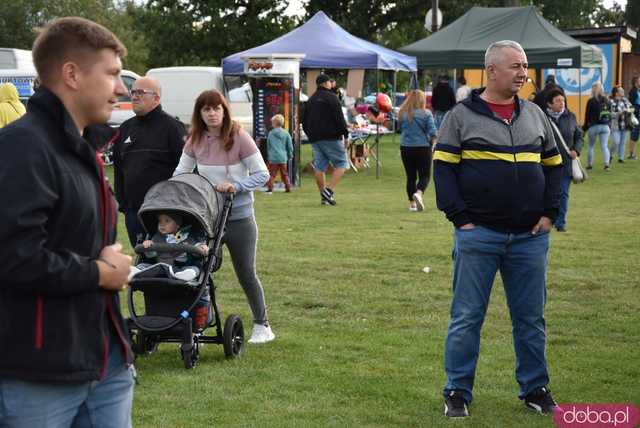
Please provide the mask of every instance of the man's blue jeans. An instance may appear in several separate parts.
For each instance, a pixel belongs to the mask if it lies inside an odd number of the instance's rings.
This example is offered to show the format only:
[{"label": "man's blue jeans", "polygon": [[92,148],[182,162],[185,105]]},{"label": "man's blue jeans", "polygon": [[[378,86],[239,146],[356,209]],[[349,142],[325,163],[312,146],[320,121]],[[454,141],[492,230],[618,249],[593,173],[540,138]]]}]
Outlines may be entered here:
[{"label": "man's blue jeans", "polygon": [[132,368],[125,366],[120,346],[116,345],[110,353],[107,373],[105,378],[99,381],[79,383],[45,383],[27,382],[9,379],[0,379],[0,428],[43,428],[56,427],[89,428],[93,427],[110,428],[131,428],[131,414],[133,394],[133,383]]},{"label": "man's blue jeans", "polygon": [[561,186],[559,212],[554,225],[557,228],[564,228],[566,224],[566,218],[568,210],[569,200],[569,192],[572,179],[569,175],[564,174],[561,179]]},{"label": "man's blue jeans", "polygon": [[445,397],[450,390],[461,390],[467,402],[471,402],[476,366],[479,354],[480,332],[485,316],[495,275],[500,270],[512,322],[512,329],[516,358],[516,378],[520,386],[520,398],[540,387],[547,385],[549,380],[545,355],[546,334],[545,330],[544,309],[546,298],[546,288],[545,281],[549,240],[548,231],[533,235],[529,232],[514,234],[502,233],[476,225],[475,229],[466,230],[456,229],[454,237],[454,264],[453,297],[449,327],[445,347],[445,369],[448,379],[444,391]]}]

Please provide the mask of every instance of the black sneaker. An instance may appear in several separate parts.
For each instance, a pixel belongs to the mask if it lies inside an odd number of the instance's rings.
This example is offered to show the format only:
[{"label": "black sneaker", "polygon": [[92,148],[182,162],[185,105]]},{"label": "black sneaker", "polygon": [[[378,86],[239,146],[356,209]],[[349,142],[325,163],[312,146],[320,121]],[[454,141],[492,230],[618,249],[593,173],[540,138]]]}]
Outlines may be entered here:
[{"label": "black sneaker", "polygon": [[590,166],[589,164],[586,168],[587,170],[591,170],[592,168],[591,164]]},{"label": "black sneaker", "polygon": [[557,228],[555,229],[559,232],[563,233],[567,231],[565,227],[564,226],[560,226],[556,227]]},{"label": "black sneaker", "polygon": [[457,390],[450,391],[445,399],[444,408],[444,413],[446,417],[453,418],[464,418],[469,416],[469,413],[467,403],[463,396],[462,391]]},{"label": "black sneaker", "polygon": [[635,154],[630,154],[627,159],[630,160],[636,160],[637,158]]},{"label": "black sneaker", "polygon": [[[330,204],[331,205],[336,205],[336,202],[334,197],[334,193],[331,189],[325,188],[319,193],[321,193],[321,197],[324,205]],[[327,203],[324,203],[325,200]]]},{"label": "black sneaker", "polygon": [[624,163],[626,162],[622,159],[618,159],[618,163]]},{"label": "black sneaker", "polygon": [[541,414],[552,414],[558,406],[552,397],[550,391],[545,387],[541,387],[524,397],[524,405],[528,408]]}]

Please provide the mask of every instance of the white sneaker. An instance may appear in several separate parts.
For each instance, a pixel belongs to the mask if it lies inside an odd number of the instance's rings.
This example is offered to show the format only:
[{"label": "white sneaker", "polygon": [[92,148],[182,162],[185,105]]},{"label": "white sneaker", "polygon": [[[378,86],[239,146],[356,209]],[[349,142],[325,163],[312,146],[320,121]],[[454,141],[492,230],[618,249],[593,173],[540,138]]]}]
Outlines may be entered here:
[{"label": "white sneaker", "polygon": [[413,199],[416,203],[417,210],[419,211],[423,211],[424,209],[424,204],[421,192],[417,192],[413,194]]},{"label": "white sneaker", "polygon": [[252,333],[251,337],[247,342],[255,344],[265,343],[271,341],[275,339],[275,335],[272,331],[270,326],[266,326],[259,324],[254,324]]}]

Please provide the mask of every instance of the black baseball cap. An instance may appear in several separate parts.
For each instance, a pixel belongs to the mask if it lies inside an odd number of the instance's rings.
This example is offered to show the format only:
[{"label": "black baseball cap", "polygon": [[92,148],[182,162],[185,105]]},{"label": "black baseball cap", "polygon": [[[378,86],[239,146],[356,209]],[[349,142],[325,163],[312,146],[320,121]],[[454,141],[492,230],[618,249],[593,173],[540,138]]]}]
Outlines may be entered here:
[{"label": "black baseball cap", "polygon": [[321,85],[331,80],[331,78],[327,75],[323,73],[320,73],[316,79],[316,85]]}]

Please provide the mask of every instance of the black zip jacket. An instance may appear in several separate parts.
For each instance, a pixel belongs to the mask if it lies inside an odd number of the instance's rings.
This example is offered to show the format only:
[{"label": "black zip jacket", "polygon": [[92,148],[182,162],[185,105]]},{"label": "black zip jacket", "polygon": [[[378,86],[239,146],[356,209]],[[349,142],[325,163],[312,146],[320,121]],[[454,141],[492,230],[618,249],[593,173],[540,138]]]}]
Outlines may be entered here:
[{"label": "black zip jacket", "polygon": [[433,90],[431,102],[432,107],[434,111],[441,111],[445,112],[450,110],[456,103],[455,93],[451,87],[448,83],[438,83]]},{"label": "black zip jacket", "polygon": [[[576,151],[578,156],[579,156],[582,149],[583,141],[583,132],[577,122],[577,120],[573,112],[566,110],[556,119],[549,115],[549,119],[555,123],[563,137],[564,140],[569,149]],[[564,148],[560,141],[557,141],[557,146],[563,161],[563,170],[565,176],[572,176],[571,156]]]},{"label": "black zip jacket", "polygon": [[556,146],[551,126],[545,114],[533,103],[515,98],[515,108],[510,123],[495,115],[480,97],[481,90],[474,90],[470,97],[455,106],[446,116],[440,129],[434,155],[434,179],[438,207],[457,228],[469,222],[505,232],[518,233],[530,230],[539,220],[541,216],[549,217],[553,223],[557,216],[562,168],[562,159]]},{"label": "black zip jacket", "polygon": [[[102,165],[89,143],[80,136],[71,118],[61,102],[52,92],[42,87],[31,97],[26,115],[0,131],[0,187],[3,191],[3,205],[0,211],[0,358],[0,378],[14,378],[29,381],[77,382],[98,380],[105,373],[110,343],[120,343],[127,363],[131,361],[131,354],[117,294],[98,287],[99,275],[95,260],[103,247],[114,242],[116,230],[115,202],[105,181]],[[120,340],[111,340],[113,333]]]},{"label": "black zip jacket", "polygon": [[340,103],[337,96],[331,91],[323,87],[319,87],[316,91],[305,104],[302,120],[303,128],[311,143],[323,140],[338,140],[343,136],[347,138],[349,134]]},{"label": "black zip jacket", "polygon": [[116,197],[121,210],[128,209],[138,210],[148,189],[155,184],[168,179],[172,176],[181,156],[185,137],[185,129],[182,123],[166,113],[159,106],[143,116],[136,116],[124,122],[119,129],[119,135],[114,144],[114,174]]}]

